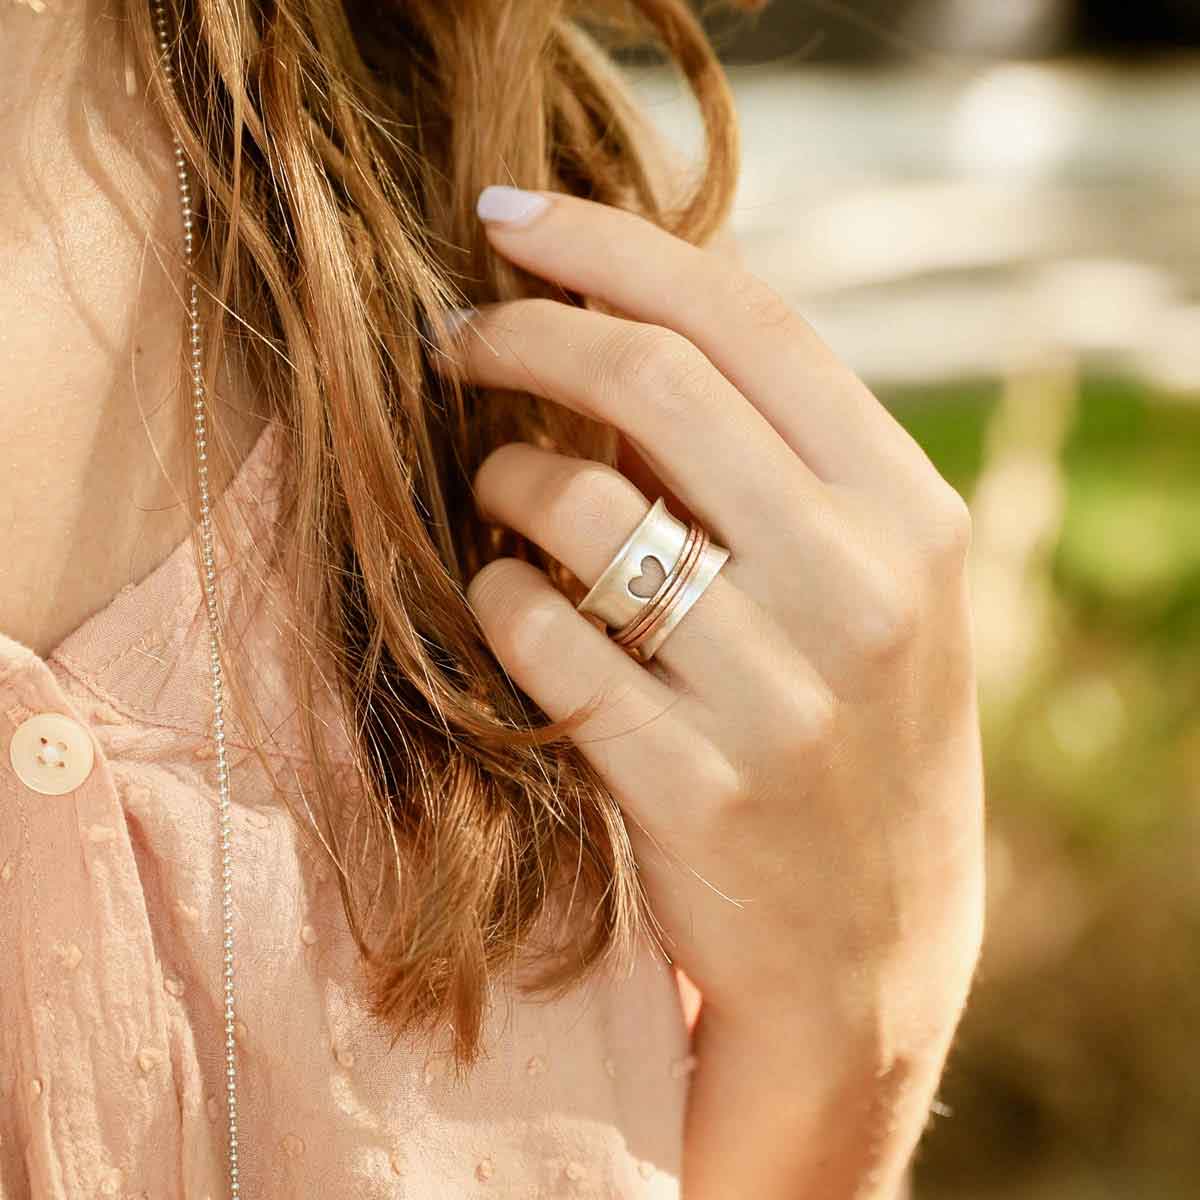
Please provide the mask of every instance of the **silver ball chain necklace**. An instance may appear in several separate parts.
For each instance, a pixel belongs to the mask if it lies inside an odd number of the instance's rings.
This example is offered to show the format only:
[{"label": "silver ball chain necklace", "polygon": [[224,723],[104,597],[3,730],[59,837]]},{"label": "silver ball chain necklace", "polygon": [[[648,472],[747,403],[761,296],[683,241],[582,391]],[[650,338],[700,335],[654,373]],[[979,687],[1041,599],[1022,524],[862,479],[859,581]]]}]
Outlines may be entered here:
[{"label": "silver ball chain necklace", "polygon": [[[193,212],[188,168],[181,140],[173,130],[172,137],[183,229],[183,258],[188,284],[187,310],[190,339],[190,364],[194,438],[197,460],[200,507],[199,529],[204,573],[203,580],[210,649],[209,661],[213,712],[213,730],[218,768],[219,843],[221,854],[221,887],[225,1037],[225,1065],[228,1121],[227,1157],[229,1194],[235,1200],[241,1196],[238,1162],[237,1049],[235,1035],[234,941],[232,891],[233,860],[231,842],[229,769],[225,746],[223,676],[219,653],[220,631],[216,593],[210,494],[208,485],[206,392],[204,382],[198,282],[194,277]],[[154,16],[163,71],[169,85],[173,87],[177,77],[171,61],[166,17],[162,0],[154,0]]]}]

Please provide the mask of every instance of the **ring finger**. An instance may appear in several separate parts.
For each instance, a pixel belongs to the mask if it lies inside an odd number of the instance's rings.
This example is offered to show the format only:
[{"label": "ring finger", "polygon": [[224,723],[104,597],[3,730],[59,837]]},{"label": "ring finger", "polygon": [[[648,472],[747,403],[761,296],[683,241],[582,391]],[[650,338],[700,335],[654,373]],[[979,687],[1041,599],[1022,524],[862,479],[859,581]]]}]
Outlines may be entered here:
[{"label": "ring finger", "polygon": [[[597,463],[564,456],[523,443],[510,443],[493,452],[480,468],[475,481],[476,501],[483,514],[532,540],[591,587],[651,505],[635,486],[616,471]],[[785,678],[789,689],[811,671],[766,612],[737,586],[737,564],[730,560],[664,642],[655,658],[702,701],[719,697],[723,708],[741,699],[761,704],[772,679]]]}]

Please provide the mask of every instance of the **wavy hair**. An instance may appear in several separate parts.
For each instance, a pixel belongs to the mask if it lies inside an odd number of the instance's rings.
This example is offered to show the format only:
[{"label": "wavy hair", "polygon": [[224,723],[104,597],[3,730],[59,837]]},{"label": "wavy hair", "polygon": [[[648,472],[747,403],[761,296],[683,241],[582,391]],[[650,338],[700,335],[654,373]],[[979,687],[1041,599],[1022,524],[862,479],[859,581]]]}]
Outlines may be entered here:
[{"label": "wavy hair", "polygon": [[[676,234],[701,244],[725,222],[735,182],[739,147],[730,93],[711,44],[685,0],[167,0],[176,86],[167,85],[147,0],[129,7],[130,37],[161,112],[182,143],[197,186],[197,275],[205,296],[207,373],[211,395],[223,361],[237,361],[266,403],[284,444],[281,559],[293,616],[286,631],[316,806],[310,826],[334,862],[349,925],[365,966],[370,1012],[394,1033],[449,1024],[459,1069],[478,1059],[489,981],[533,954],[527,994],[561,995],[601,960],[630,954],[639,936],[660,933],[645,899],[619,807],[569,739],[565,725],[549,725],[499,668],[465,599],[465,583],[490,558],[511,553],[538,563],[568,590],[574,583],[536,547],[478,519],[469,482],[488,451],[510,439],[535,442],[568,454],[615,462],[616,433],[530,396],[508,394],[500,404],[431,369],[432,340],[448,307],[537,294],[587,304],[515,268],[490,251],[472,208],[480,188],[494,182],[561,190],[637,211]],[[610,52],[618,46],[657,47],[690,84],[706,131],[706,156],[693,182],[665,190],[660,156]],[[353,748],[352,788],[329,755],[320,697],[333,696]],[[561,912],[560,935],[538,942],[538,924]]]}]

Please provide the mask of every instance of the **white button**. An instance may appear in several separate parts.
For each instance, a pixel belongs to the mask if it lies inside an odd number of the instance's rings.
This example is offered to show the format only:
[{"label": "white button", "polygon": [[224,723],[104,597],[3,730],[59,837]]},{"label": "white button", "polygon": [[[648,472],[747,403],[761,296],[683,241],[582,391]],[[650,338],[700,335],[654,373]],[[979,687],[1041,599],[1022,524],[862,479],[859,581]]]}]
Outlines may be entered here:
[{"label": "white button", "polygon": [[76,721],[62,714],[48,712],[35,715],[24,722],[15,730],[10,745],[10,759],[15,773],[28,788],[41,794],[60,795],[73,791],[86,780],[92,769],[94,761],[94,744],[88,731]]}]

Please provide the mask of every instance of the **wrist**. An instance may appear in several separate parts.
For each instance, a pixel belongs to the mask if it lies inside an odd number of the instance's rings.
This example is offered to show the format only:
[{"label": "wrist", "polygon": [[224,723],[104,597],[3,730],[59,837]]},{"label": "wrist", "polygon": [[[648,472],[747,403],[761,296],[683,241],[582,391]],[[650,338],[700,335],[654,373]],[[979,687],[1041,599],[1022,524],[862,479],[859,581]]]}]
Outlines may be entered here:
[{"label": "wrist", "polygon": [[812,1010],[794,1010],[789,1016],[766,1016],[757,1021],[730,1020],[704,1001],[693,1029],[693,1050],[701,1062],[706,1051],[723,1055],[743,1054],[748,1062],[757,1062],[767,1078],[776,1074],[781,1082],[804,1079],[804,1104],[817,1113],[837,1109],[851,1095],[879,1102],[898,1088],[908,1091],[924,1083],[933,1097],[957,1026],[957,1016],[943,1015],[901,1036],[884,1021],[860,1012],[853,1017],[845,1013],[816,1015]]},{"label": "wrist", "polygon": [[[967,1002],[982,943],[982,888],[977,902],[954,906],[955,918],[919,937],[912,936],[892,943],[868,944],[865,939],[836,935],[799,970],[794,968],[728,994],[700,986],[707,1026],[724,1041],[769,1043],[805,1061],[828,1064],[831,1078],[836,1078],[838,1063],[854,1077],[885,1075],[899,1062],[917,1071],[939,1072]],[[861,947],[853,956],[844,949],[851,943]]]},{"label": "wrist", "polygon": [[[754,1128],[763,1148],[758,1194],[800,1200],[892,1200],[900,1193],[908,1162],[926,1124],[953,1033],[950,1021],[940,1035],[901,1050],[885,1046],[875,1025],[851,1028],[842,1016],[835,1033],[827,1022],[822,1036],[816,1031],[821,1023],[793,1018],[790,1029],[777,1021],[727,1023],[719,1012],[702,1007],[694,1032],[694,1050],[698,1064],[693,1084],[705,1093],[720,1092],[719,1104],[735,1106],[743,1130]],[[687,1196],[707,1200],[708,1192],[694,1188]]]},{"label": "wrist", "polygon": [[964,1009],[969,979],[952,986],[945,982],[936,989],[890,987],[880,979],[844,981],[835,987],[826,976],[820,994],[798,986],[786,1001],[762,997],[732,1009],[703,994],[699,1015],[708,1041],[772,1049],[774,1053],[821,1068],[824,1075],[834,1081],[843,1076],[852,1080],[887,1076],[898,1063],[915,1072],[939,1072]]}]

